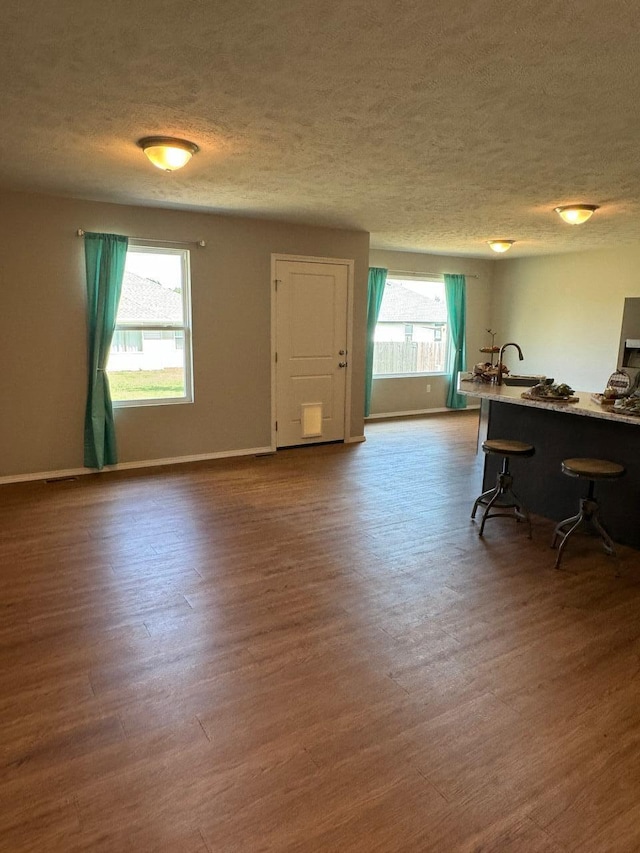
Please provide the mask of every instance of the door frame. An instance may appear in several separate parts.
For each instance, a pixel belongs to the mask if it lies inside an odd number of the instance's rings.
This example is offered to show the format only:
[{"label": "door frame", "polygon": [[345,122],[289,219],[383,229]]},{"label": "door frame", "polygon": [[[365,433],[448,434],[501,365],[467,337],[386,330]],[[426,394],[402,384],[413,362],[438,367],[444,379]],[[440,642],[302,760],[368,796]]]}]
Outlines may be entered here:
[{"label": "door frame", "polygon": [[354,278],[355,261],[350,259],[293,255],[287,254],[271,253],[271,279],[270,288],[271,310],[271,330],[270,334],[271,342],[270,352],[271,362],[271,449],[274,453],[277,449],[276,420],[277,413],[276,362],[276,332],[277,326],[276,295],[276,265],[278,261],[288,261],[298,263],[305,263],[342,265],[347,268],[347,363],[345,383],[344,440],[346,444],[351,438],[351,400],[352,370],[353,320]]}]

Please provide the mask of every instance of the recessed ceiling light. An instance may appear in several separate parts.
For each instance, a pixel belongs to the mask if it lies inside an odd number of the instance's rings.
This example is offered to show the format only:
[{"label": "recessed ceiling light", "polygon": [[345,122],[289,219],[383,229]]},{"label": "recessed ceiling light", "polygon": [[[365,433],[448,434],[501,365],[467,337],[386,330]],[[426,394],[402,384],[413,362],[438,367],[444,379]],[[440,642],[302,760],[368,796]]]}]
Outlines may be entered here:
[{"label": "recessed ceiling light", "polygon": [[493,251],[497,253],[503,253],[507,252],[516,241],[512,240],[498,239],[488,241],[488,244]]},{"label": "recessed ceiling light", "polygon": [[570,224],[581,224],[587,221],[599,207],[598,205],[584,204],[575,204],[558,207],[554,209],[564,221]]},{"label": "recessed ceiling light", "polygon": [[145,153],[153,165],[165,171],[172,171],[183,167],[199,149],[196,144],[186,140],[163,136],[153,136],[140,139],[137,144]]}]

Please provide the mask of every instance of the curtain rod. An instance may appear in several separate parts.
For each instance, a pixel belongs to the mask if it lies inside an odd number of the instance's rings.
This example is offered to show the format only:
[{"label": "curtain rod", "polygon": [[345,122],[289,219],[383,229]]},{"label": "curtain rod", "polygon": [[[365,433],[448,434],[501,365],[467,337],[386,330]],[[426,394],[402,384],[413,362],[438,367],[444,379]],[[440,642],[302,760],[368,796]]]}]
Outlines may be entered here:
[{"label": "curtain rod", "polygon": [[[129,239],[136,240],[145,243],[155,243],[166,244],[168,243],[176,245],[196,245],[200,247],[205,247],[207,242],[203,240],[193,241],[163,240],[155,238],[149,238],[129,237]],[[82,228],[78,228],[76,234],[78,237],[82,237],[86,234]]]},{"label": "curtain rod", "polygon": [[[416,276],[441,276],[448,273],[436,273],[421,271],[413,271],[394,269],[389,269],[388,274],[393,275],[400,274]],[[465,277],[475,278],[477,279],[481,277],[477,274],[463,273],[457,273],[455,274],[465,275]]]}]

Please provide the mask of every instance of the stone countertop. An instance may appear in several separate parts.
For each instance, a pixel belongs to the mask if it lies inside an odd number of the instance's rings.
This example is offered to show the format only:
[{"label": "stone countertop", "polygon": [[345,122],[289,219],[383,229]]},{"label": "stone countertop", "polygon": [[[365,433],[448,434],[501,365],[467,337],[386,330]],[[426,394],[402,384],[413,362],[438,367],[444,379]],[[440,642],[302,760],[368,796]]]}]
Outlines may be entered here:
[{"label": "stone countertop", "polygon": [[458,390],[460,394],[477,398],[537,408],[542,408],[580,416],[584,416],[617,422],[640,426],[640,417],[618,413],[612,406],[603,406],[592,400],[593,391],[575,391],[573,395],[579,398],[577,402],[571,402],[543,399],[527,399],[522,397],[522,393],[531,390],[521,386],[493,385],[489,383],[477,382],[471,379],[465,378],[468,374],[461,374],[458,380]]}]

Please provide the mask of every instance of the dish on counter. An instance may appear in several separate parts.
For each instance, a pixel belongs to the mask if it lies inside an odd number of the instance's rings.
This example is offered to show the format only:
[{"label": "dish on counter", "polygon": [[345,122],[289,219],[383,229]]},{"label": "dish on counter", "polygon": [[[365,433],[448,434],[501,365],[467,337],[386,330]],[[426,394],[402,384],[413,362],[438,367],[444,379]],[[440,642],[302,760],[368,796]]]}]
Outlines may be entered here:
[{"label": "dish on counter", "polygon": [[[473,370],[474,379],[477,381],[496,383],[500,365],[489,362],[481,362],[474,365]],[[508,372],[508,368],[504,365],[502,365],[503,375]]]},{"label": "dish on counter", "polygon": [[553,401],[569,401],[574,402],[579,399],[573,396],[575,391],[566,383],[552,384],[540,383],[531,388],[529,392],[524,392],[521,396],[527,399],[533,399]]},{"label": "dish on counter", "polygon": [[609,398],[605,397],[603,393],[592,393],[591,396],[592,401],[597,404],[603,406],[613,406],[617,400],[614,398]]},{"label": "dish on counter", "polygon": [[626,394],[625,396],[608,396],[602,393],[593,393],[591,396],[592,401],[602,406],[607,406],[612,407],[616,405],[618,401],[620,401],[626,398]]},{"label": "dish on counter", "polygon": [[640,416],[640,396],[631,395],[632,396],[617,400],[614,402],[613,410],[621,414],[635,416]]},{"label": "dish on counter", "polygon": [[574,403],[579,402],[580,397],[574,396],[544,395],[534,395],[528,392],[523,392],[520,396],[524,399],[542,402],[555,403]]}]

